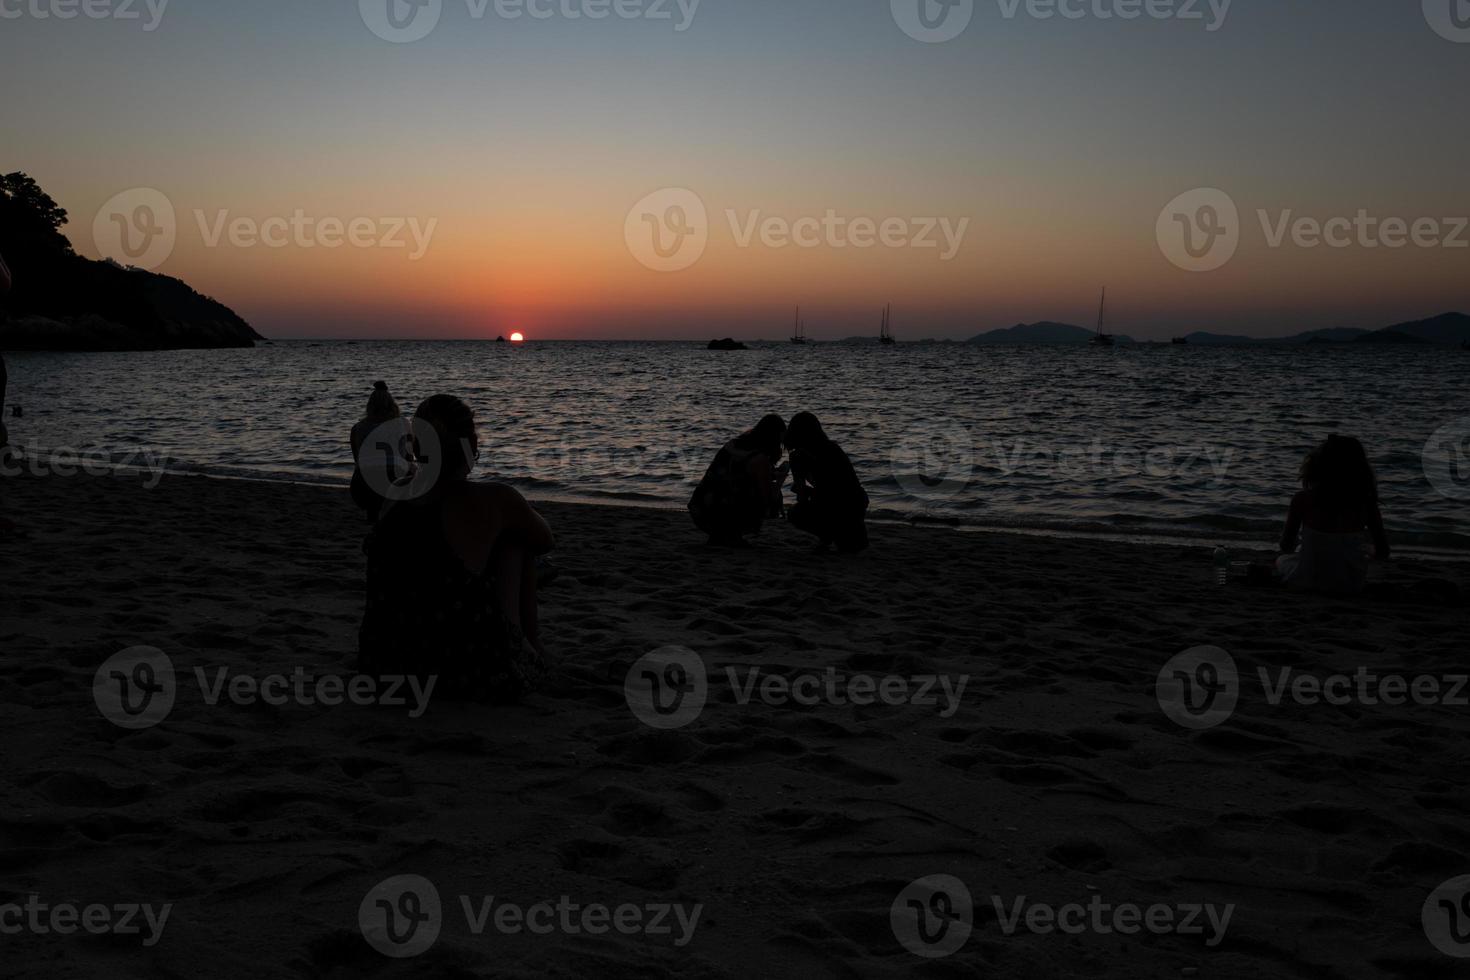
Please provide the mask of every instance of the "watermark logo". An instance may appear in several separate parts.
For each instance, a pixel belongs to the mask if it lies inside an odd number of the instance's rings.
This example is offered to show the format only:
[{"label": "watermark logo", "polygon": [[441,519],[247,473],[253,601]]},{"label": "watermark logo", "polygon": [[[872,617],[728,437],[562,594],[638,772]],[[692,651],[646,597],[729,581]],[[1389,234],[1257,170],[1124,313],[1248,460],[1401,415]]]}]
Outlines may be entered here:
[{"label": "watermark logo", "polygon": [[434,427],[423,419],[391,419],[374,428],[365,438],[359,450],[358,468],[370,489],[385,500],[399,502],[414,500],[426,495],[434,489],[443,471],[444,457],[440,440]]},{"label": "watermark logo", "polygon": [[665,646],[645,655],[635,662],[625,678],[624,691],[629,708],[639,720],[655,729],[671,730],[687,726],[700,716],[708,699],[708,674],[702,658],[692,650],[678,646]]},{"label": "watermark logo", "polygon": [[939,423],[911,430],[896,444],[891,456],[891,466],[895,481],[904,492],[918,501],[950,501],[968,489],[975,468],[975,447],[972,432],[957,423]]},{"label": "watermark logo", "polygon": [[895,899],[890,909],[890,923],[894,936],[905,949],[918,956],[931,959],[946,957],[958,952],[967,942],[974,928],[974,911],[971,893],[962,881],[952,875],[936,874],[918,879],[906,886]]},{"label": "watermark logo", "polygon": [[1456,420],[1436,430],[1425,445],[1422,456],[1423,471],[1432,487],[1446,498],[1463,501],[1470,500],[1470,416]]},{"label": "watermark logo", "polygon": [[174,208],[167,196],[154,188],[133,188],[113,196],[98,210],[93,223],[94,244],[101,255],[144,270],[155,270],[171,256],[177,241],[177,226]]},{"label": "watermark logo", "polygon": [[1163,255],[1177,267],[1189,272],[1208,272],[1221,268],[1234,257],[1241,241],[1241,225],[1238,208],[1230,195],[1216,188],[1199,188],[1181,194],[1166,205],[1159,215],[1156,224],[1156,238]]},{"label": "watermark logo", "polygon": [[359,7],[362,20],[371,32],[381,39],[393,43],[411,43],[425,38],[435,29],[442,15],[443,0],[359,0]]},{"label": "watermark logo", "polygon": [[152,727],[163,721],[171,712],[177,696],[177,683],[173,665],[169,657],[160,650],[146,646],[136,646],[118,653],[108,659],[96,672],[93,682],[93,696],[100,712],[107,720],[124,729],[139,730]]},{"label": "watermark logo", "polygon": [[1226,650],[1211,646],[1199,646],[1186,651],[1169,660],[1157,675],[1156,698],[1165,715],[1180,726],[1193,730],[1206,730],[1224,723],[1234,712],[1240,696],[1240,679],[1234,660]]},{"label": "watermark logo", "polygon": [[1447,881],[1434,890],[1424,903],[1421,913],[1421,919],[1425,934],[1435,948],[1447,956],[1461,959],[1470,958],[1470,874]]},{"label": "watermark logo", "polygon": [[397,959],[416,957],[427,951],[436,941],[444,924],[439,892],[430,881],[418,875],[400,875],[384,880],[367,893],[359,908],[359,926],[367,942],[383,955]]},{"label": "watermark logo", "polygon": [[628,214],[625,223],[625,241],[632,256],[647,268],[659,272],[676,272],[690,268],[701,258],[709,242],[710,228],[707,210],[703,201],[695,192],[684,188],[665,188],[648,195],[635,204]]},{"label": "watermark logo", "polygon": [[1423,10],[1425,18],[1433,30],[1445,39],[1459,43],[1470,43],[1470,0],[1423,0]]},{"label": "watermark logo", "polygon": [[975,0],[891,0],[892,15],[898,26],[911,38],[922,43],[943,43],[955,39],[967,29],[975,13]]}]

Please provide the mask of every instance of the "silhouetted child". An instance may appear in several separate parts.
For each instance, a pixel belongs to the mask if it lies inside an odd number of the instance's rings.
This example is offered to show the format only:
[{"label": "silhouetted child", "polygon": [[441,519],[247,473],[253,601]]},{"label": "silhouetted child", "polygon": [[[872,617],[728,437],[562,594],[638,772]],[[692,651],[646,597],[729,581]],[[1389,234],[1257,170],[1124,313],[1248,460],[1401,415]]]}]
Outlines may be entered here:
[{"label": "silhouetted child", "polygon": [[865,520],[869,500],[846,453],[825,434],[817,418],[811,413],[804,412],[792,417],[784,442],[791,452],[791,475],[797,502],[787,513],[788,521],[800,529],[817,536],[821,549],[833,545],[841,552],[859,552],[869,546]]},{"label": "silhouetted child", "polygon": [[1283,582],[1294,588],[1335,593],[1358,593],[1367,584],[1369,536],[1378,560],[1387,562],[1391,553],[1379,506],[1376,476],[1362,444],[1355,438],[1333,435],[1306,457],[1301,469],[1302,490],[1292,500],[1281,544],[1282,555],[1276,565]]},{"label": "silhouetted child", "polygon": [[351,491],[352,498],[371,520],[376,520],[384,503],[384,493],[406,476],[407,441],[410,437],[410,428],[384,381],[377,381],[368,399],[365,415],[352,427],[350,440],[354,463]]},{"label": "silhouetted child", "polygon": [[711,544],[737,546],[745,544],[745,536],[758,533],[765,518],[781,516],[783,503],[781,488],[787,471],[777,466],[783,454],[782,441],[786,426],[780,415],[766,415],[755,427],[732,440],[720,449],[691,498],[688,507],[695,524],[708,535]]},{"label": "silhouetted child", "polygon": [[438,677],[436,690],[447,699],[507,703],[555,678],[555,668],[540,641],[534,559],[555,545],[550,527],[516,489],[503,484],[470,482],[469,477],[478,457],[478,437],[472,410],[457,397],[436,394],[417,408],[414,425],[432,427],[435,458],[423,461],[434,477],[418,487],[418,496],[386,504],[369,539],[366,607],[360,633],[360,670],[368,674]]}]

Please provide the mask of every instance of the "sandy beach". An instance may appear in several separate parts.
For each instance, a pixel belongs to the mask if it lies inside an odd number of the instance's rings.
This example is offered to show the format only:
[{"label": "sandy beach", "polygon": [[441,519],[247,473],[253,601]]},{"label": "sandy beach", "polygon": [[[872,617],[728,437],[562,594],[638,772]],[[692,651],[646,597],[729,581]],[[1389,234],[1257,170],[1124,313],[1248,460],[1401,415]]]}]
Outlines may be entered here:
[{"label": "sandy beach", "polygon": [[[542,594],[543,635],[569,665],[574,684],[514,707],[269,702],[248,692],[267,677],[351,675],[363,598],[363,525],[342,489],[173,477],[147,490],[136,477],[14,477],[0,485],[0,506],[28,532],[0,547],[0,736],[6,759],[0,829],[0,903],[171,905],[156,935],[7,934],[0,941],[8,977],[593,976],[598,977],[876,976],[1437,978],[1468,975],[1427,938],[1420,909],[1441,882],[1470,872],[1469,708],[1458,704],[1272,702],[1258,675],[1436,677],[1448,691],[1467,670],[1465,608],[1415,601],[1415,582],[1438,576],[1469,584],[1463,566],[1397,563],[1402,598],[1332,599],[1211,583],[1208,554],[1191,549],[876,525],[870,552],[855,558],[813,554],[806,538],[778,522],[749,551],[710,551],[681,512],[538,503],[557,532],[561,577]],[[1156,695],[1156,679],[1171,657],[1206,644],[1229,652],[1242,677],[1232,717],[1195,730],[1170,720]],[[708,703],[683,727],[657,730],[632,711],[623,684],[638,658],[671,645],[694,651],[708,669]],[[93,693],[94,676],[109,658],[142,645],[162,651],[179,675],[172,710],[149,728],[126,729],[107,719]],[[358,914],[375,886],[402,874],[427,878],[443,902],[436,942],[411,959],[385,957],[365,937]],[[952,875],[973,895],[973,932],[954,955],[929,960],[904,946],[889,911],[913,881]],[[569,912],[548,934],[473,924],[490,896],[494,906],[677,907],[659,927],[625,932]],[[1165,907],[1203,929],[1056,931],[1042,914],[1013,918],[1036,904]],[[886,677],[906,679],[912,700],[871,698]],[[208,698],[221,677],[247,694]],[[790,704],[785,683],[818,703]]]}]

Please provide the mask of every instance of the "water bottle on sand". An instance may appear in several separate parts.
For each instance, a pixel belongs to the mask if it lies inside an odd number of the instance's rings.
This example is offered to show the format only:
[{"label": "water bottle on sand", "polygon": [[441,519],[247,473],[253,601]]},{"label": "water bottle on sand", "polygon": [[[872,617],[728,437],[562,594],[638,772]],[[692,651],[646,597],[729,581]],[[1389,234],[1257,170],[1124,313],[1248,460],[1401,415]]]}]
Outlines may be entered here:
[{"label": "water bottle on sand", "polygon": [[1213,554],[1213,566],[1215,583],[1219,586],[1225,586],[1228,582],[1231,558],[1228,548],[1221,546],[1216,548]]}]

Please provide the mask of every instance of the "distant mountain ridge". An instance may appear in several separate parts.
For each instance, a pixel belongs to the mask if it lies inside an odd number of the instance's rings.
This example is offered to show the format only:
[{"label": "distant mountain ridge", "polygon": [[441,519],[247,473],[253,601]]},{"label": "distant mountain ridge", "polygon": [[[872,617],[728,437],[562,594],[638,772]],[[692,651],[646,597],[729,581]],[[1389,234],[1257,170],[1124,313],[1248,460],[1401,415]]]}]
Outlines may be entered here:
[{"label": "distant mountain ridge", "polygon": [[[1345,343],[1458,345],[1470,342],[1470,316],[1456,311],[1426,319],[1401,323],[1375,330],[1356,328],[1325,328],[1279,338],[1258,338],[1198,331],[1185,336],[1191,345],[1205,346],[1333,344]],[[1086,344],[1094,335],[1094,330],[1069,324],[1044,321],[993,330],[970,339],[967,343],[983,345],[1047,344]],[[1118,343],[1134,343],[1130,337],[1116,336]]]},{"label": "distant mountain ridge", "polygon": [[[998,329],[972,338],[967,343],[986,345],[1040,344],[1067,344],[1088,343],[1096,335],[1094,330],[1070,324],[1048,321],[1027,324],[1023,323],[1009,328]],[[1132,344],[1132,338],[1115,334],[1114,338],[1117,343]]]}]

